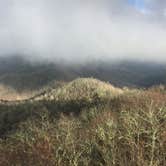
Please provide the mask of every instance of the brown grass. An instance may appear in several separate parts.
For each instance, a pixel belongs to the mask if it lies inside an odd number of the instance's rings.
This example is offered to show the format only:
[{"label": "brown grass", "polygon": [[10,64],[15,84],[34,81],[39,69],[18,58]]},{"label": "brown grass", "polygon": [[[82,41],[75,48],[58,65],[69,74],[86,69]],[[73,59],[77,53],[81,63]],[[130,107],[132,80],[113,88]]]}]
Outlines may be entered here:
[{"label": "brown grass", "polygon": [[[166,162],[166,97],[164,92],[153,90],[140,90],[142,91],[125,92],[119,96],[109,98],[104,102],[99,103],[90,107],[83,108],[79,115],[76,116],[72,114],[62,114],[57,118],[47,110],[43,113],[39,112],[38,116],[33,117],[19,123],[19,125],[9,133],[4,138],[0,140],[0,165],[5,166],[15,165],[56,166],[137,166],[164,166]],[[65,94],[66,87],[61,91]],[[81,82],[80,85],[85,84]]]}]

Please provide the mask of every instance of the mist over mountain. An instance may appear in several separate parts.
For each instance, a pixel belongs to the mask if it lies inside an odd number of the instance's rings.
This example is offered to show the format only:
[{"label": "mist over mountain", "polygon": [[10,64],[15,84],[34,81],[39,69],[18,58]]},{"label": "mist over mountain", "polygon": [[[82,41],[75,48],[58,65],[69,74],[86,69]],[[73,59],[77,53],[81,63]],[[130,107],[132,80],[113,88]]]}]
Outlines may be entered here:
[{"label": "mist over mountain", "polygon": [[0,82],[4,84],[8,84],[14,87],[35,87],[44,85],[53,80],[71,80],[77,77],[95,77],[112,83],[119,86],[150,86],[162,83],[165,83],[166,45],[166,22],[166,16],[165,12],[166,2],[158,0],[139,0],[68,0],[38,0],[34,1],[30,0],[8,0],[4,1],[0,0],[0,76]]},{"label": "mist over mountain", "polygon": [[57,62],[50,63],[52,62],[46,62],[48,63],[38,61],[34,63],[19,56],[11,56],[13,57],[0,58],[0,84],[4,85],[8,85],[8,86],[20,91],[25,90],[31,90],[38,89],[51,83],[55,81],[70,81],[78,77],[92,77],[97,78],[101,80],[109,82],[114,85],[122,87],[126,86],[133,87],[148,87],[161,84],[166,84],[166,66],[164,63],[160,63],[135,61],[104,61],[106,60],[100,61],[90,61],[87,63],[77,64],[61,63]]}]

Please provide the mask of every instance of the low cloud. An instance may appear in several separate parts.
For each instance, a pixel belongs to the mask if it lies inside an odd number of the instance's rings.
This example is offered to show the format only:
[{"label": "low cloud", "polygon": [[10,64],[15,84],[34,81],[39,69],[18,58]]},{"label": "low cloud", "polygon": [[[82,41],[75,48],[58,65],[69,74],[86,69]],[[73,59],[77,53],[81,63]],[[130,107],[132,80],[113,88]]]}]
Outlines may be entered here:
[{"label": "low cloud", "polygon": [[7,56],[17,54],[27,57],[38,59],[39,58],[50,60],[65,60],[73,62],[84,61],[96,59],[134,59],[156,61],[166,61],[166,24],[163,22],[166,21],[166,3],[161,3],[155,0],[150,1],[146,0],[142,0],[142,4],[140,5],[130,0],[34,0],[4,0],[6,1],[0,0],[0,56]]}]

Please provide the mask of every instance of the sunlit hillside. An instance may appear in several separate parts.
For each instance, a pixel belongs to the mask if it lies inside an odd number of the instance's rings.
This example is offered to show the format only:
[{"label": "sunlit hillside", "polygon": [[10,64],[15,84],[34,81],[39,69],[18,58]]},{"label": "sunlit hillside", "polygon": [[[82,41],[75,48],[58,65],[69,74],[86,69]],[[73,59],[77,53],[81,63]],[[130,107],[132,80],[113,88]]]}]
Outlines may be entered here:
[{"label": "sunlit hillside", "polygon": [[142,166],[163,166],[166,162],[166,93],[164,85],[145,90],[141,89],[117,88],[108,83],[103,82],[96,79],[88,78],[80,78],[67,83],[65,83],[57,87],[52,85],[38,94],[28,100],[24,100],[15,102],[7,101],[1,102],[0,107],[0,165],[4,166],[17,165],[28,165],[42,166],[46,165],[51,166],[55,165],[60,166],[95,166],[99,165],[108,166]]}]

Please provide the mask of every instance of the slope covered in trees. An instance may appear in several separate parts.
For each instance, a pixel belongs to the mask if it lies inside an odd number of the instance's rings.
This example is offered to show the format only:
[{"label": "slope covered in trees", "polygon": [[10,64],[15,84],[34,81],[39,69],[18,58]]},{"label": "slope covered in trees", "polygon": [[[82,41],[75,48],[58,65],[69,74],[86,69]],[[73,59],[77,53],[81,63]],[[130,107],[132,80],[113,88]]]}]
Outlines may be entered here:
[{"label": "slope covered in trees", "polygon": [[17,165],[47,165],[68,166],[79,165],[77,166],[88,165],[90,166],[95,165],[114,165],[127,166],[140,165],[163,166],[166,162],[166,91],[164,86],[157,87],[146,90],[136,89],[122,89],[116,88],[109,84],[95,79],[78,79],[57,87],[51,87],[36,96],[27,100],[15,102],[2,102],[0,106],[0,165],[8,166],[12,164]]}]

